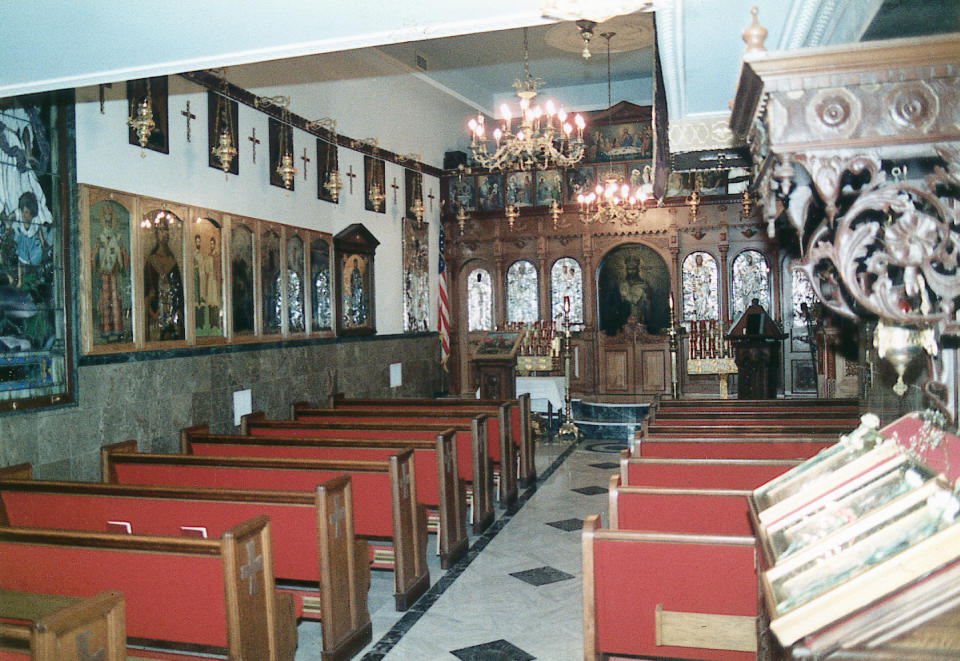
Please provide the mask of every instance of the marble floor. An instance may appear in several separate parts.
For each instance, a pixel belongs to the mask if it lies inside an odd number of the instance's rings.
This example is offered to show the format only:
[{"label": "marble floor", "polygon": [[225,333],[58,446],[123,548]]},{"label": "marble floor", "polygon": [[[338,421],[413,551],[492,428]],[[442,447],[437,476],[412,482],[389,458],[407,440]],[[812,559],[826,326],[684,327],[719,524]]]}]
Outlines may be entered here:
[{"label": "marble floor", "polygon": [[[365,661],[460,659],[464,661],[578,661],[583,658],[581,607],[581,526],[586,515],[601,512],[606,524],[607,482],[616,470],[620,443],[598,440],[537,442],[538,484],[522,491],[517,503],[506,509],[498,508],[496,522],[480,536],[471,536],[468,555],[448,570],[442,570],[434,553],[429,559],[432,588],[404,614],[393,609],[392,574],[374,571],[369,598],[374,640],[355,658]],[[321,625],[307,622],[299,625],[299,644],[296,661],[319,660]]]}]

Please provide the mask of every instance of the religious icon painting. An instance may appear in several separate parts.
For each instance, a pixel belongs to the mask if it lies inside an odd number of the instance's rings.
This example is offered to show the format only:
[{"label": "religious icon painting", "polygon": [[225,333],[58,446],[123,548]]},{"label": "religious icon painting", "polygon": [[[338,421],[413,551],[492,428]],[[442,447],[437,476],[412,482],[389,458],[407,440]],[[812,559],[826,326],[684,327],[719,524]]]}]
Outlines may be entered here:
[{"label": "religious icon painting", "polygon": [[168,133],[168,84],[166,75],[147,79],[132,80],[127,82],[128,117],[137,118],[139,106],[149,97],[154,127],[149,133],[145,144],[141,145],[141,140],[133,126],[128,126],[128,143],[144,149],[169,154]]},{"label": "religious icon painting", "polygon": [[548,170],[536,172],[536,206],[548,206],[554,201],[561,205],[563,204],[562,187],[562,178],[559,170]]},{"label": "religious icon painting", "polygon": [[640,186],[648,184],[652,186],[654,175],[654,170],[652,161],[638,161],[627,164],[629,186],[634,190]]},{"label": "religious icon painting", "polygon": [[254,311],[254,231],[244,223],[234,222],[230,234],[230,270],[231,276],[230,280],[233,329],[234,335],[248,335],[255,332]]},{"label": "religious icon painting", "polygon": [[143,318],[145,322],[144,339],[147,343],[185,340],[185,307],[183,243],[184,232],[183,211],[166,205],[159,205],[142,215],[140,229],[140,250],[143,257]]},{"label": "religious icon painting", "polygon": [[328,331],[332,329],[332,284],[330,270],[330,243],[323,239],[315,239],[310,243],[311,303],[311,332]]},{"label": "religious icon painting", "polygon": [[596,180],[600,185],[604,185],[609,181],[613,181],[618,183],[618,185],[626,181],[625,170],[624,164],[620,163],[614,164],[598,165]]},{"label": "religious icon painting", "polygon": [[679,197],[689,195],[693,188],[693,182],[688,172],[671,172],[668,177],[666,197]]},{"label": "religious icon painting", "polygon": [[336,268],[337,334],[342,336],[351,335],[367,335],[375,333],[374,305],[374,254],[379,242],[362,224],[356,223],[347,227],[334,237]]},{"label": "religious icon painting", "polygon": [[504,208],[503,184],[503,176],[499,174],[486,174],[484,175],[478,175],[477,204],[480,211],[492,211]]},{"label": "religious icon painting", "polygon": [[191,235],[187,240],[192,251],[193,265],[193,282],[194,324],[195,334],[198,338],[207,337],[221,337],[225,334],[223,330],[222,241],[221,225],[215,218],[197,218],[190,226]]},{"label": "religious icon painting", "polygon": [[[0,413],[18,408],[70,403],[73,399],[72,321],[67,315],[66,297],[72,292],[69,269],[66,265],[70,235],[71,182],[76,182],[75,165],[68,155],[74,151],[74,141],[66,123],[73,115],[73,94],[53,93],[4,100],[0,107]],[[80,222],[81,227],[96,222],[87,215],[87,223]]]},{"label": "religious icon painting", "polygon": [[288,330],[292,333],[301,333],[305,331],[306,327],[304,289],[305,257],[304,243],[303,239],[295,233],[287,236],[286,245],[286,266],[287,272],[286,285]]},{"label": "religious icon painting", "polygon": [[429,318],[429,282],[428,223],[403,218],[403,254],[404,276],[403,291],[404,301],[404,332],[423,332],[428,330]]},{"label": "religious icon painting", "polygon": [[278,171],[284,156],[288,156],[292,166],[293,162],[293,130],[289,125],[271,117],[268,120],[269,164],[269,176],[271,185],[287,189],[291,191],[295,190],[295,177],[290,177],[286,183]]},{"label": "religious icon painting", "polygon": [[682,312],[682,321],[719,320],[719,272],[716,260],[710,253],[698,251],[689,254],[684,259],[681,266]]},{"label": "religious icon painting", "polygon": [[597,292],[600,329],[610,336],[617,336],[626,324],[631,321],[651,335],[660,334],[670,323],[668,298],[670,290],[670,274],[665,261],[657,251],[645,244],[624,244],[612,249],[601,261],[598,273]]},{"label": "religious icon painting", "polygon": [[271,228],[261,230],[260,239],[261,260],[260,265],[261,291],[261,313],[262,331],[264,335],[281,333],[282,317],[282,289],[280,237],[278,232]]},{"label": "religious icon painting", "polygon": [[792,388],[793,392],[803,392],[812,393],[817,391],[817,375],[812,360],[801,360],[793,359],[791,363]]},{"label": "religious icon painting", "polygon": [[133,202],[117,195],[107,199],[101,191],[90,191],[89,196],[91,200],[104,197],[90,203],[86,226],[82,235],[88,251],[89,277],[90,286],[88,302],[90,313],[88,317],[89,337],[88,350],[100,345],[133,343],[131,255],[132,222],[130,210]]},{"label": "religious icon painting", "polygon": [[239,158],[237,154],[233,154],[228,160],[226,170],[223,163],[216,153],[217,147],[231,147],[239,151],[238,102],[212,91],[208,91],[207,113],[208,125],[208,166],[235,175],[239,174]]},{"label": "religious icon painting", "polygon": [[364,156],[364,201],[366,210],[381,213],[386,213],[385,161],[369,156]]},{"label": "religious icon painting", "polygon": [[513,172],[506,174],[506,203],[514,205],[518,207],[529,207],[533,205],[534,201],[534,173],[529,171]]},{"label": "religious icon painting", "polygon": [[[342,181],[339,177],[339,157],[337,145],[318,138],[316,142],[317,176],[317,193],[318,199],[334,203],[338,203],[342,191],[335,185],[339,182],[342,187]],[[334,179],[330,178],[334,173],[338,174]]]},{"label": "religious icon painting", "polygon": [[476,211],[476,185],[474,175],[460,175],[456,177],[451,177],[448,181],[449,188],[447,202],[449,212],[455,214],[461,209],[466,212]]},{"label": "religious icon painting", "polygon": [[593,191],[596,184],[594,169],[592,166],[575,168],[568,168],[566,171],[566,197],[567,203],[577,203],[577,195],[586,195]]}]

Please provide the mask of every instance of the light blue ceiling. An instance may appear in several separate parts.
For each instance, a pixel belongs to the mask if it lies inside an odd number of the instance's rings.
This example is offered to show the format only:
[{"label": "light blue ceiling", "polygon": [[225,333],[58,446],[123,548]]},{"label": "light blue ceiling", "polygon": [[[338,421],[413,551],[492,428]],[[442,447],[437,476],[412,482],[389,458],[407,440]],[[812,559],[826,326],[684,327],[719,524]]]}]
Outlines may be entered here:
[{"label": "light blue ceiling", "polygon": [[[482,3],[452,3],[445,0],[406,0],[402,3],[365,0],[339,3],[293,0],[277,3],[254,0],[167,0],[155,3],[132,3],[120,0],[7,0],[0,29],[0,97],[228,65],[233,69],[248,63],[377,46],[403,69],[430,79],[437,86],[478,109],[490,110],[499,96],[512,94],[511,83],[522,73],[522,26],[529,26],[530,74],[544,79],[546,87],[577,109],[606,107],[607,101],[606,49],[602,38],[594,36],[591,60],[546,45],[545,34],[559,26],[542,17],[538,0],[486,0]],[[769,31],[766,44],[770,50],[859,40],[882,0],[653,0],[671,119],[725,113],[734,94],[743,44],[740,34],[750,22],[750,6],[759,5],[759,20]],[[644,48],[611,55],[612,99],[649,103],[653,51]],[[319,83],[325,75],[320,57],[290,59],[290,67],[308,61]],[[426,59],[426,72],[417,68],[416,55]],[[902,0],[887,0],[887,6],[903,4]],[[576,31],[572,22],[564,29]]]}]

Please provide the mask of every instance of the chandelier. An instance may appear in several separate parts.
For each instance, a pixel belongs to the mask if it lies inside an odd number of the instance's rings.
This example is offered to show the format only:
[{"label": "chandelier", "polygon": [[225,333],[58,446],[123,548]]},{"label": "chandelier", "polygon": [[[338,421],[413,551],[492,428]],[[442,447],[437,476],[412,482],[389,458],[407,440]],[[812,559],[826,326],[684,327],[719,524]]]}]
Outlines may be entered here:
[{"label": "chandelier", "polygon": [[513,85],[519,98],[519,126],[515,134],[512,129],[513,114],[506,103],[501,105],[501,126],[493,131],[494,151],[489,151],[484,118],[482,114],[470,120],[471,144],[470,148],[475,162],[482,167],[490,169],[525,169],[533,167],[544,169],[552,167],[569,167],[581,160],[584,154],[582,135],[585,124],[583,117],[578,114],[573,117],[573,125],[568,120],[568,114],[562,107],[558,109],[551,100],[543,106],[532,107],[532,102],[543,83],[542,79],[530,77],[528,58],[527,28],[523,28],[524,79],[516,79]]},{"label": "chandelier", "polygon": [[[638,222],[646,210],[646,201],[652,197],[652,176],[650,166],[646,166],[642,174],[637,168],[631,172],[631,179],[640,182],[634,187],[617,176],[611,176],[598,183],[593,191],[578,194],[579,218],[582,223],[589,224],[608,222],[617,222],[623,224],[634,224]],[[612,106],[611,89],[610,41],[616,32],[604,32],[600,36],[607,40],[608,108]]]},{"label": "chandelier", "polygon": [[156,126],[153,116],[152,100],[150,79],[146,78],[146,92],[142,101],[137,104],[135,115],[131,114],[126,123],[133,129],[137,136],[141,150],[141,158],[145,158],[145,149],[150,137]]},{"label": "chandelier", "polygon": [[411,203],[408,211],[416,218],[419,227],[422,225],[423,218],[425,211],[425,207],[423,203],[422,184],[422,174],[419,163],[421,158],[419,154],[408,154],[401,157],[406,160],[413,161],[416,165],[416,169],[413,178],[413,187]]},{"label": "chandelier", "polygon": [[220,91],[217,97],[217,115],[215,127],[215,133],[218,137],[218,144],[211,149],[211,154],[218,160],[226,178],[231,167],[233,159],[237,156],[238,151],[233,142],[232,111],[231,104],[226,97],[227,83],[224,70],[221,80]]}]

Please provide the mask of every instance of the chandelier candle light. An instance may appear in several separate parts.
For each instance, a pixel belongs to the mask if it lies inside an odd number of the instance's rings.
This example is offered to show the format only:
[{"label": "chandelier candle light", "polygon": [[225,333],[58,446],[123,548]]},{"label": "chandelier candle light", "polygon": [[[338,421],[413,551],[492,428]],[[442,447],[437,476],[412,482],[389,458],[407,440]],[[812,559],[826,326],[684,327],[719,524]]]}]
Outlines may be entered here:
[{"label": "chandelier candle light", "polygon": [[527,29],[524,27],[524,78],[516,80],[513,85],[519,98],[519,113],[520,125],[515,134],[512,130],[513,113],[506,104],[502,104],[500,110],[500,126],[493,131],[494,150],[489,152],[484,116],[480,114],[469,122],[472,155],[477,164],[488,169],[518,169],[523,170],[533,167],[544,169],[551,167],[569,167],[582,159],[584,154],[583,131],[586,123],[581,115],[575,115],[570,124],[568,114],[562,107],[557,108],[553,101],[549,101],[543,106],[533,106],[532,102],[544,81],[530,77],[528,60]]}]

